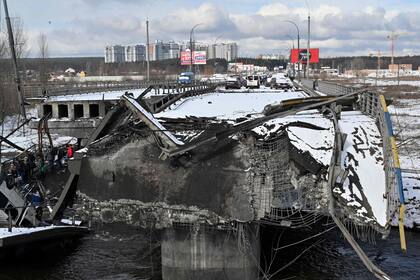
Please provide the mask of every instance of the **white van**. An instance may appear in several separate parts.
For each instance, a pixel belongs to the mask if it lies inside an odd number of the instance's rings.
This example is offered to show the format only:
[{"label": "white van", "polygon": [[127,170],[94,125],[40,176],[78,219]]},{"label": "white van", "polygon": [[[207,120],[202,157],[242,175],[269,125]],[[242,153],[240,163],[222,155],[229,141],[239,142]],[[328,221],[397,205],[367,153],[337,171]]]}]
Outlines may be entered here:
[{"label": "white van", "polygon": [[249,88],[260,88],[260,77],[257,75],[249,75],[251,76],[247,76],[246,81],[246,87]]}]

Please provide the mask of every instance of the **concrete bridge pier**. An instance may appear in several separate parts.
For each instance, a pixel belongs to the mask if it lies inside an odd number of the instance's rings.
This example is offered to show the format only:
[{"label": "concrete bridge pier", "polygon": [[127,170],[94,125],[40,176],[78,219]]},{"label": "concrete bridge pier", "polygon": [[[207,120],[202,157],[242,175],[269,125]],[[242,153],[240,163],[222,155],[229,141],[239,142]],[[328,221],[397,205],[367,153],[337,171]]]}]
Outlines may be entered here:
[{"label": "concrete bridge pier", "polygon": [[162,263],[162,280],[201,279],[199,280],[216,279],[245,280],[253,280],[258,279],[259,270],[258,269],[260,254],[258,230],[256,225],[246,224],[239,224],[236,230],[223,230],[201,226],[194,227],[172,228],[165,229],[162,235],[161,249]]}]

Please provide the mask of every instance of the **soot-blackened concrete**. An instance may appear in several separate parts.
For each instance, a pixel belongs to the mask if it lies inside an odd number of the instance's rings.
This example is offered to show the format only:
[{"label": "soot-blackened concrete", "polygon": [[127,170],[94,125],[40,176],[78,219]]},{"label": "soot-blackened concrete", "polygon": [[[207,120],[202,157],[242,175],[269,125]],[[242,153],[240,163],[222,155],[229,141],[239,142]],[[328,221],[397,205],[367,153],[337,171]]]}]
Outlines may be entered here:
[{"label": "soot-blackened concrete", "polygon": [[244,221],[250,221],[254,219],[254,213],[251,206],[246,171],[248,167],[249,157],[241,142],[229,143],[225,149],[220,149],[204,160],[194,157],[186,164],[175,164],[169,160],[160,160],[159,156],[161,152],[151,138],[137,140],[124,145],[118,151],[102,155],[93,155],[83,161],[79,186],[79,190],[87,195],[99,200],[131,199],[146,202],[165,202],[170,205],[194,206],[211,211],[222,217]]}]

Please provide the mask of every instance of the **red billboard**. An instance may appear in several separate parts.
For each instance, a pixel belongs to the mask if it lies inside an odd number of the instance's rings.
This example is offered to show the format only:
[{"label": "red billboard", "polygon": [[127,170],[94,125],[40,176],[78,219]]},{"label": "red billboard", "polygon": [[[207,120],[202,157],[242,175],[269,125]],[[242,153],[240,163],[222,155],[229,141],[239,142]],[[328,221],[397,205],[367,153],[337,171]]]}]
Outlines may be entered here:
[{"label": "red billboard", "polygon": [[[196,65],[205,65],[206,63],[206,51],[194,51],[193,54],[193,64]],[[182,51],[181,54],[180,59],[181,57],[181,65],[191,65],[191,62],[190,51]]]},{"label": "red billboard", "polygon": [[[291,63],[297,63],[300,59],[300,61],[302,64],[306,64],[307,62],[307,49],[292,49],[291,52]],[[319,63],[319,49],[317,48],[313,48],[315,49],[310,49],[310,63]]]}]

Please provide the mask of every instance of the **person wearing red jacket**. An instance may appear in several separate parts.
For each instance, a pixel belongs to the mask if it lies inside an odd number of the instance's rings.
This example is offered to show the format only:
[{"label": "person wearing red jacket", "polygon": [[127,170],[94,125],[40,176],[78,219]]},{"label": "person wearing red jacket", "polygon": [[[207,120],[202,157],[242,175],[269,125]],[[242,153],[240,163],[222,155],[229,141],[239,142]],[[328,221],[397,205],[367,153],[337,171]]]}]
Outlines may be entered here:
[{"label": "person wearing red jacket", "polygon": [[67,147],[67,158],[69,159],[73,157],[74,151],[73,147],[70,143]]}]

